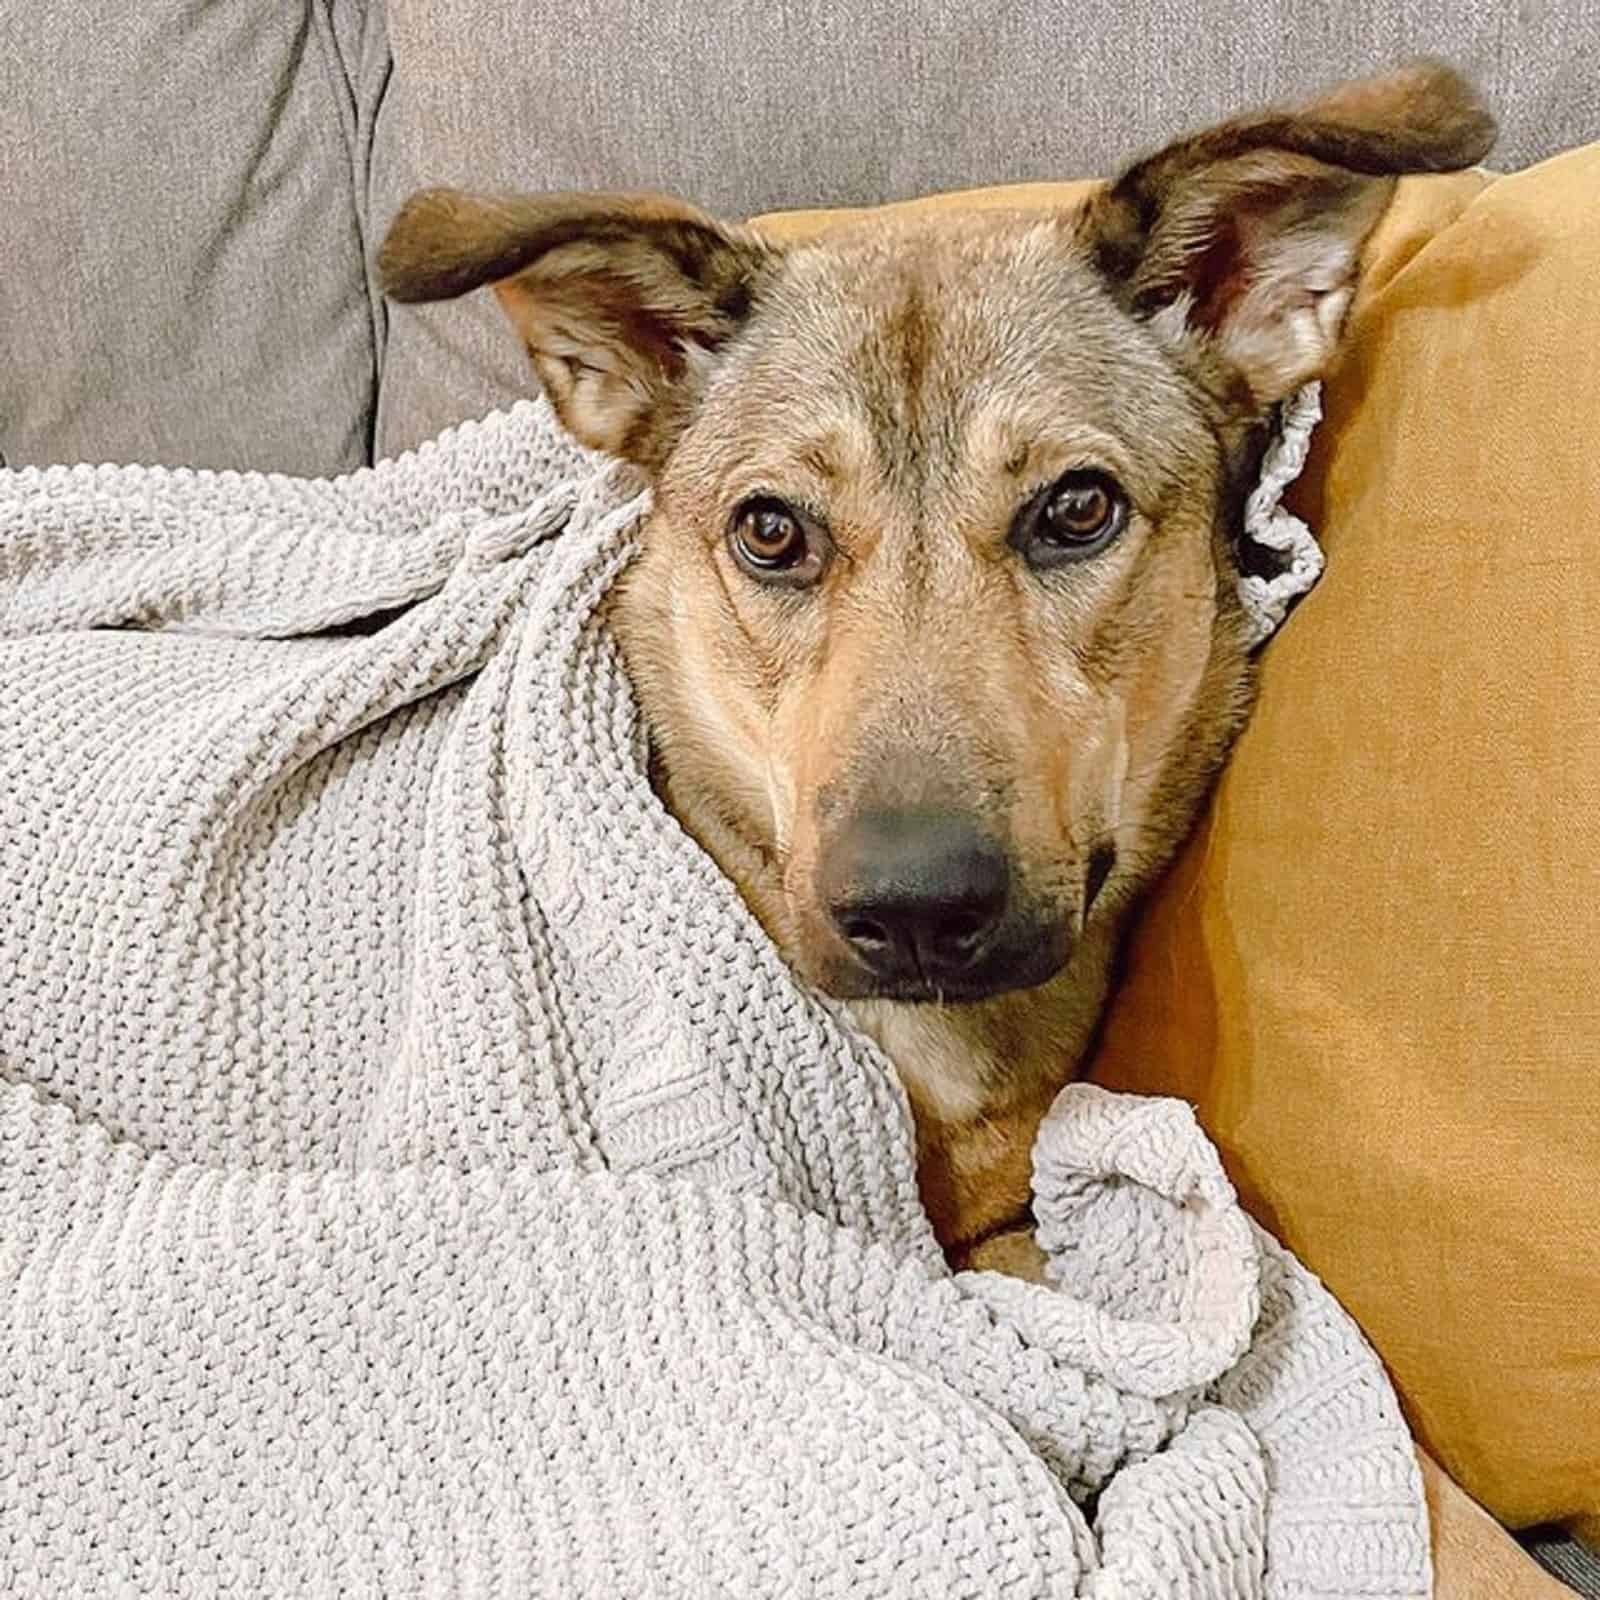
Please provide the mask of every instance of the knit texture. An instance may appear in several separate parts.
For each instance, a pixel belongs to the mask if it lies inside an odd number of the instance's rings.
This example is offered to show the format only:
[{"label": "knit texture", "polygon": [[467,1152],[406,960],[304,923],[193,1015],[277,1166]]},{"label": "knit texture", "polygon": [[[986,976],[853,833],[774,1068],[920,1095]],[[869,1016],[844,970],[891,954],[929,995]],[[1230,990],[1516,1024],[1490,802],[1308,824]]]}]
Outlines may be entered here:
[{"label": "knit texture", "polygon": [[566,441],[541,401],[459,429],[410,456],[333,481],[86,466],[0,474],[0,1593],[21,1596],[786,1596],[1399,1597],[1430,1591],[1425,1514],[1407,1433],[1377,1359],[1323,1288],[1248,1221],[1186,1106],[1071,1086],[1036,1147],[1037,1211],[1054,1287],[946,1270],[917,1199],[909,1111],[891,1068],[839,1009],[797,983],[729,884],[661,807],[647,779],[644,733],[603,610],[648,505],[626,476]]},{"label": "knit texture", "polygon": [[1282,505],[1283,494],[1302,472],[1314,430],[1322,415],[1321,383],[1310,383],[1289,396],[1278,409],[1277,424],[1262,460],[1257,484],[1247,498],[1243,514],[1245,538],[1258,565],[1267,570],[1241,574],[1237,591],[1250,623],[1252,643],[1259,648],[1280,627],[1292,607],[1317,583],[1326,562],[1321,547],[1305,522]]}]

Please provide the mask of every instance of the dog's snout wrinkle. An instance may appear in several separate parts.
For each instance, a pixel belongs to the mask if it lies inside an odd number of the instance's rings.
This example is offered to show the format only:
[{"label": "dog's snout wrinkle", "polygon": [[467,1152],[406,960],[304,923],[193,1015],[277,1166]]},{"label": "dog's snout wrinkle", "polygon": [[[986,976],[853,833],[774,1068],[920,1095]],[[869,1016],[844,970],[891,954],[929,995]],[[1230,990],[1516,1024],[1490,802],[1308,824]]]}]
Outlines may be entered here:
[{"label": "dog's snout wrinkle", "polygon": [[1100,894],[1117,863],[1117,852],[1114,842],[1106,840],[1096,845],[1089,856],[1081,905],[1081,915],[1086,918]]}]

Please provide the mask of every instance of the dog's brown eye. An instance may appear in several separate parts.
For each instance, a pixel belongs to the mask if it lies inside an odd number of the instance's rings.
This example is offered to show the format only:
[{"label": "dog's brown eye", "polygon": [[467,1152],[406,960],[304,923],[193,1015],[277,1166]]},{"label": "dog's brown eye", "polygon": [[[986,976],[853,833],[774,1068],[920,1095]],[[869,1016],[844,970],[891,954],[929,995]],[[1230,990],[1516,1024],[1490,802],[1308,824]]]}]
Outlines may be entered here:
[{"label": "dog's brown eye", "polygon": [[821,554],[818,537],[811,531],[802,515],[779,499],[763,496],[744,502],[735,513],[731,530],[731,543],[737,559],[753,575],[764,578],[783,578],[793,582],[806,582],[821,570]]},{"label": "dog's brown eye", "polygon": [[1076,542],[1097,539],[1112,516],[1113,502],[1108,488],[1099,480],[1065,482],[1057,487],[1045,507],[1044,531],[1047,537]]},{"label": "dog's brown eye", "polygon": [[1012,543],[1035,565],[1047,566],[1096,554],[1116,538],[1125,523],[1127,502],[1116,482],[1104,473],[1086,468],[1068,472],[1021,509],[1012,528]]}]

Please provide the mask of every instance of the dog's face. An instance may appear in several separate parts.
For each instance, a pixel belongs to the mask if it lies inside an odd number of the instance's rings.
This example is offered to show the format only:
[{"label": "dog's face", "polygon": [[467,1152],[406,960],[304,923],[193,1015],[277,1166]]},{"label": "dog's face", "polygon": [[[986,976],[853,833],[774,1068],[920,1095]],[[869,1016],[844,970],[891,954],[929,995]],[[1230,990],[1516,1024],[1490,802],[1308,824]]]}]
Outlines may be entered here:
[{"label": "dog's face", "polygon": [[391,230],[382,265],[397,298],[432,299],[493,281],[559,414],[577,438],[643,467],[657,492],[641,555],[616,599],[616,621],[675,808],[742,886],[792,960],[824,989],[845,998],[976,1000],[1046,981],[1061,969],[1092,916],[1112,917],[1181,836],[1246,707],[1250,672],[1235,584],[1234,532],[1272,406],[1329,362],[1353,287],[1358,253],[1400,171],[1461,166],[1484,152],[1492,126],[1459,78],[1427,67],[1341,91],[1301,114],[1264,115],[1214,129],[1151,157],[1070,215],[981,215],[956,226],[876,223],[785,250],[667,200],[586,196],[497,202],[439,191],[414,199]]},{"label": "dog's face", "polygon": [[1093,904],[1150,854],[1146,833],[1173,753],[1231,723],[1245,672],[1217,508],[1228,470],[1203,399],[1099,284],[1069,221],[1021,217],[940,228],[862,229],[782,256],[657,474],[657,513],[617,611],[633,674],[651,711],[675,795],[715,795],[721,822],[769,859],[782,887],[773,916],[793,961],[835,995],[962,1000],[1044,981],[1062,966]]}]

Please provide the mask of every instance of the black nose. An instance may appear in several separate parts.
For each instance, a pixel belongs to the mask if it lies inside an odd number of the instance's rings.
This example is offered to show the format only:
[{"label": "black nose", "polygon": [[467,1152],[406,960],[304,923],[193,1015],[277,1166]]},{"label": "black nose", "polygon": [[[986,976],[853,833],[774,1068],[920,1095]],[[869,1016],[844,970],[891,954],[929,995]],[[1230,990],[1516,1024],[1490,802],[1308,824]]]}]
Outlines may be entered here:
[{"label": "black nose", "polygon": [[860,813],[829,846],[819,886],[832,921],[860,961],[880,978],[937,984],[942,979],[959,979],[980,961],[1005,912],[1009,887],[1008,859],[1002,849],[961,814],[933,810]]}]

